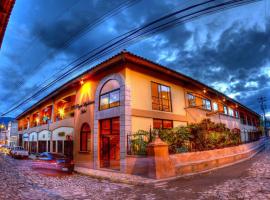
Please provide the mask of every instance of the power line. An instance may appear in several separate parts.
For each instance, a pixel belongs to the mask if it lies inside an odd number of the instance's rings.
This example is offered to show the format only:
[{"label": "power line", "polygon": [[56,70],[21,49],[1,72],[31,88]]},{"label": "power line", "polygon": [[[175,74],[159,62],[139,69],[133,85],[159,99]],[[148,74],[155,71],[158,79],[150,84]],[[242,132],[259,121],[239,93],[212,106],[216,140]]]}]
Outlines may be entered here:
[{"label": "power line", "polygon": [[[177,18],[177,20],[174,19],[170,21],[160,25],[156,27],[150,27],[163,20],[167,20],[168,18],[175,17],[175,15],[193,8],[196,7],[201,6],[210,2],[214,2],[214,0],[211,0],[200,4],[192,5],[193,6],[178,11],[165,16],[136,29],[128,32],[129,34],[125,33],[123,38],[118,36],[119,40],[108,45],[101,49],[97,48],[94,51],[90,52],[92,55],[76,64],[72,69],[62,74],[53,81],[48,84],[43,88],[38,91],[33,95],[22,102],[20,104],[13,107],[2,115],[5,115],[16,109],[22,105],[28,102],[38,96],[43,92],[56,83],[66,77],[86,63],[93,62],[99,58],[106,55],[111,52],[116,48],[120,46],[133,41],[145,35],[149,34],[158,32],[158,31],[166,29],[173,25],[186,22],[186,21],[206,14],[207,13],[216,12],[225,8],[227,9],[230,8],[229,5],[233,5],[231,7],[238,5],[242,5],[246,3],[254,2],[260,0],[251,0],[247,1],[243,0],[236,0],[223,3],[213,6],[208,7],[187,15],[183,16]],[[113,41],[115,40],[110,40]]]},{"label": "power line", "polygon": [[[67,39],[66,41],[62,42],[57,50],[57,51],[62,50],[71,45],[72,43],[73,42],[84,35],[91,30],[92,30],[107,19],[109,17],[111,17],[118,14],[120,11],[125,9],[137,3],[142,0],[125,0],[123,3],[119,4],[114,8],[110,10],[110,11],[99,17],[93,21],[90,22],[81,27],[79,31],[76,32]],[[56,53],[56,50],[53,50],[43,57],[42,61],[37,64],[34,68],[39,68],[52,56]],[[24,83],[22,79],[17,85],[18,86],[23,84]],[[72,8],[74,6],[73,4]],[[69,10],[71,8],[70,6]],[[62,69],[58,70],[61,71],[61,70]],[[49,80],[51,78],[50,76]],[[76,3],[77,4],[79,1]],[[47,81],[46,79],[45,82]]]}]

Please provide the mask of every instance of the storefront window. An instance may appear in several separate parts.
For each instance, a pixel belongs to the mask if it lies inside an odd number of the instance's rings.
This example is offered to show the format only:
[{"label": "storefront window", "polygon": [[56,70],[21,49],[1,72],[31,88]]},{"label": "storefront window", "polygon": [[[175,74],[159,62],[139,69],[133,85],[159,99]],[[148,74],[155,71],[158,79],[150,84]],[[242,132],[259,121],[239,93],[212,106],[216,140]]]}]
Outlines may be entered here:
[{"label": "storefront window", "polygon": [[57,143],[57,152],[59,153],[63,153],[63,141],[62,140],[58,140]]}]

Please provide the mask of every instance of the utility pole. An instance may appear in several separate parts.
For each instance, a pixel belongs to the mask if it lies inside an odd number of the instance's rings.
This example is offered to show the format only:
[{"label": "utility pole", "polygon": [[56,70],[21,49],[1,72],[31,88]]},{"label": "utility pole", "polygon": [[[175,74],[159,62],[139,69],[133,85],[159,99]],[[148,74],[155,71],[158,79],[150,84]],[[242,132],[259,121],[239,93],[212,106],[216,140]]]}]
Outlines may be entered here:
[{"label": "utility pole", "polygon": [[264,128],[265,136],[267,137],[266,122],[266,115],[265,117],[266,112],[265,109],[266,111],[266,106],[265,101],[266,103],[266,97],[261,96],[261,97],[258,98],[258,101],[261,107],[261,109],[263,112],[264,124]]}]

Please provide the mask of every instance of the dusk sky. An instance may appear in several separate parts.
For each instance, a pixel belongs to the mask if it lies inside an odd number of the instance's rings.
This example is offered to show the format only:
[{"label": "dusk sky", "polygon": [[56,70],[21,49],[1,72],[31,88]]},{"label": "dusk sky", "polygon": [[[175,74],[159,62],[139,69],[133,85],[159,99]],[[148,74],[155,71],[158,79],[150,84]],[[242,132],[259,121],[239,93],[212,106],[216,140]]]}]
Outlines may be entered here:
[{"label": "dusk sky", "polygon": [[[0,53],[0,87],[1,91],[0,102],[0,113],[4,112],[37,90],[42,83],[56,73],[61,72],[64,66],[87,52],[117,36],[174,11],[200,1],[196,0],[182,1],[173,0],[169,1],[152,0],[148,1],[136,1],[128,7],[120,10],[117,14],[107,17],[99,24],[78,37],[74,37],[78,35],[79,31],[116,7],[128,1],[66,0],[17,0],[13,9]],[[187,75],[204,83],[228,95],[261,114],[257,98],[265,95],[268,99],[267,103],[269,106],[270,98],[270,23],[267,19],[270,15],[270,2],[266,0],[257,2],[217,13],[205,16],[148,37],[124,47],[129,51]],[[15,116],[55,88],[51,89],[19,109],[7,115]],[[123,47],[95,62],[88,65],[76,72],[73,76],[93,66],[97,63],[121,51]],[[73,37],[70,46],[64,48],[62,46]]]}]

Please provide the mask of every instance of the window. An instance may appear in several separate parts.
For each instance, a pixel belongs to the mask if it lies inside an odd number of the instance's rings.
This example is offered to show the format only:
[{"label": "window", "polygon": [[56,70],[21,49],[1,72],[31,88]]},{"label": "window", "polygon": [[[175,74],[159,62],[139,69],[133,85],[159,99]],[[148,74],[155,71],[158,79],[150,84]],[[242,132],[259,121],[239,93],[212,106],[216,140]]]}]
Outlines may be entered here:
[{"label": "window", "polygon": [[105,110],[111,108],[116,107],[120,105],[120,86],[118,82],[119,81],[113,80],[109,80],[109,81],[105,83],[100,93],[100,107],[99,105],[100,110]]},{"label": "window", "polygon": [[214,111],[218,111],[218,104],[215,102],[213,102],[213,109]]},{"label": "window", "polygon": [[234,111],[235,113],[235,117],[238,118],[239,118],[239,114],[238,111]]},{"label": "window", "polygon": [[247,124],[251,126],[252,126],[252,124],[250,116],[247,116]]},{"label": "window", "polygon": [[56,152],[56,141],[53,141],[53,152]]},{"label": "window", "polygon": [[195,96],[189,93],[187,94],[188,104],[190,106],[196,106],[196,100]]},{"label": "window", "polygon": [[211,104],[210,100],[206,99],[202,99],[203,107],[204,109],[211,110]]},{"label": "window", "polygon": [[228,111],[229,115],[233,117],[234,116],[234,112],[232,108],[228,108]]},{"label": "window", "polygon": [[225,115],[228,115],[228,111],[227,106],[223,106],[223,111]]},{"label": "window", "polygon": [[166,86],[156,83],[152,82],[151,86],[152,92],[152,109],[154,110],[158,110],[163,111],[170,112],[172,111],[171,106],[171,91],[170,87]]},{"label": "window", "polygon": [[173,128],[173,121],[171,120],[155,119],[153,119],[153,128],[156,129],[169,129]]},{"label": "window", "polygon": [[242,124],[246,124],[246,118],[243,112],[242,114],[240,111],[240,121]]},{"label": "window", "polygon": [[80,151],[85,152],[89,150],[88,145],[88,140],[90,137],[91,129],[90,131],[90,126],[86,123],[85,122],[82,126],[80,134]]},{"label": "window", "polygon": [[63,141],[62,140],[58,140],[57,143],[57,152],[59,153],[63,153]]}]

